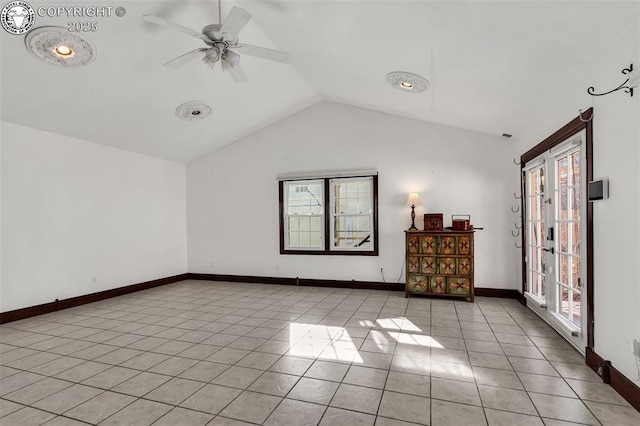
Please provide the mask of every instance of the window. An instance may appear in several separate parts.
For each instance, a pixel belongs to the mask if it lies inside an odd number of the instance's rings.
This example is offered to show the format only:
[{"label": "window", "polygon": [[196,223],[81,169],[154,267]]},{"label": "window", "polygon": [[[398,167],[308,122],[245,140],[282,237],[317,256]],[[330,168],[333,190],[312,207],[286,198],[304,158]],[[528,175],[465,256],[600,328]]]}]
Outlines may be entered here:
[{"label": "window", "polygon": [[288,254],[378,255],[377,220],[377,175],[352,177],[325,177],[318,179],[281,180],[279,184],[280,202],[280,253]]}]

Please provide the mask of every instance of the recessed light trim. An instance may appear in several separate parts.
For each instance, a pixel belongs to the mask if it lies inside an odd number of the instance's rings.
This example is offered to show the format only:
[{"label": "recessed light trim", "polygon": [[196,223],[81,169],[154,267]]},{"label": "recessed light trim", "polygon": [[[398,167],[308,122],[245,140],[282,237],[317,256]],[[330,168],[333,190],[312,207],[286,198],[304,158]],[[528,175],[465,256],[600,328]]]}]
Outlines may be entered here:
[{"label": "recessed light trim", "polygon": [[25,39],[26,48],[35,56],[39,59],[49,64],[65,67],[76,67],[85,66],[89,64],[95,59],[97,51],[95,47],[90,41],[76,33],[70,33],[66,28],[54,26],[46,26],[34,29],[28,33]]},{"label": "recessed light trim", "polygon": [[54,50],[57,55],[65,58],[70,57],[74,55],[74,50],[68,46],[64,45],[60,45],[54,48]]},{"label": "recessed light trim", "polygon": [[431,87],[430,82],[423,77],[413,73],[400,71],[395,71],[387,74],[386,77],[387,82],[393,87],[404,92],[418,93],[426,91]]},{"label": "recessed light trim", "polygon": [[206,118],[211,115],[213,109],[207,104],[203,101],[190,101],[180,105],[176,110],[176,115],[181,119],[187,121],[192,121],[201,120]]}]

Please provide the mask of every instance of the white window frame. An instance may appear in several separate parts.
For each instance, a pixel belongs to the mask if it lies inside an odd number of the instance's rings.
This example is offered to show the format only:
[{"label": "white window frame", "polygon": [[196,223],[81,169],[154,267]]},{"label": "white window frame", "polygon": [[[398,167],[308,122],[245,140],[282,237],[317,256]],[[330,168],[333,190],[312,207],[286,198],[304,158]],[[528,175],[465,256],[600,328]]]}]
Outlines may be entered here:
[{"label": "white window frame", "polygon": [[[366,177],[334,178],[329,180],[330,196],[330,216],[329,214],[330,222],[330,241],[329,249],[332,251],[363,251],[362,248],[356,246],[342,247],[335,247],[333,243],[336,237],[335,232],[335,225],[336,217],[343,216],[351,216],[368,217],[370,226],[370,236],[369,236],[371,247],[375,247],[374,216],[374,186],[373,177],[368,176]],[[370,211],[365,213],[361,212],[355,213],[335,213],[335,207],[336,203],[334,187],[336,183],[344,183],[353,182],[368,181],[370,184],[370,191],[369,195],[370,203]]]},{"label": "white window frame", "polygon": [[[284,201],[285,211],[283,212],[284,220],[284,225],[285,239],[284,244],[285,250],[312,250],[323,251],[325,248],[325,237],[326,233],[325,224],[325,205],[324,201],[326,196],[325,191],[324,179],[315,179],[313,180],[300,180],[283,182],[284,194]],[[321,217],[321,235],[320,246],[292,246],[289,244],[290,240],[290,231],[289,226],[291,217],[301,217],[299,216],[314,217]],[[320,204],[321,208],[320,214],[315,214],[311,213],[307,214],[289,214],[288,210],[289,202],[289,187],[296,186],[312,185],[315,184],[320,184],[321,188],[321,200],[317,200]]]},{"label": "white window frame", "polygon": [[[331,172],[327,171],[305,173],[289,173],[278,176],[280,213],[279,218],[280,226],[279,230],[280,236],[280,254],[342,255],[379,256],[378,241],[378,204],[377,200],[378,194],[377,172],[369,170],[360,170],[352,172],[343,170]],[[371,211],[367,214],[370,218],[371,228],[370,237],[366,247],[333,247],[335,217],[333,213],[335,202],[333,192],[333,182],[347,182],[351,180],[371,180],[370,191]],[[290,244],[289,218],[295,216],[288,211],[289,205],[288,194],[289,186],[323,182],[323,199],[322,236],[321,234],[322,247],[310,247],[294,246]]]}]

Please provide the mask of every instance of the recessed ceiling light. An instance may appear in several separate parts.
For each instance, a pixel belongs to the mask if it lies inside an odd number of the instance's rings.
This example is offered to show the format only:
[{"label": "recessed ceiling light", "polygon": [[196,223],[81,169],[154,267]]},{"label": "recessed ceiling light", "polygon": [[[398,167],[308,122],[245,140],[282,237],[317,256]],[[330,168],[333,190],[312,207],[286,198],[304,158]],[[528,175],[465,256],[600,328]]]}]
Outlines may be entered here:
[{"label": "recessed ceiling light", "polygon": [[62,57],[70,57],[74,55],[74,53],[73,49],[68,46],[64,45],[60,45],[54,48],[56,54]]},{"label": "recessed ceiling light", "polygon": [[416,74],[399,71],[395,71],[387,74],[386,77],[387,82],[392,86],[403,91],[416,93],[423,92],[429,89],[431,85],[428,80]]},{"label": "recessed ceiling light", "polygon": [[94,60],[97,52],[95,46],[88,40],[82,36],[76,33],[70,33],[66,28],[50,26],[36,28],[29,32],[25,38],[25,44],[28,50],[35,56],[46,63],[66,67],[78,67],[87,65]]},{"label": "recessed ceiling light", "polygon": [[212,114],[212,109],[209,105],[202,101],[189,101],[179,106],[176,110],[176,115],[180,118],[184,120],[189,121],[201,120],[207,117]]}]

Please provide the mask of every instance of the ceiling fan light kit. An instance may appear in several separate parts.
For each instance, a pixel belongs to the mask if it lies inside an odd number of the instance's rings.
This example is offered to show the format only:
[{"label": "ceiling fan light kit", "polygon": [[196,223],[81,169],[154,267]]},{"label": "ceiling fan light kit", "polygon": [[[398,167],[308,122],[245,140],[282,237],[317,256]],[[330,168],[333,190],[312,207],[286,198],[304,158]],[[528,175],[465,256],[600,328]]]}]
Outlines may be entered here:
[{"label": "ceiling fan light kit", "polygon": [[210,116],[213,110],[212,107],[207,104],[203,101],[190,101],[180,105],[176,110],[176,115],[181,119],[187,121],[193,121],[202,120]]},{"label": "ceiling fan light kit", "polygon": [[96,58],[97,51],[94,45],[87,39],[77,33],[69,32],[66,28],[54,26],[38,27],[29,32],[25,38],[25,44],[27,49],[37,58],[49,64],[65,67],[79,67],[88,65]]},{"label": "ceiling fan light kit", "polygon": [[251,14],[244,9],[234,6],[223,23],[206,25],[200,32],[182,26],[153,15],[143,15],[144,20],[202,40],[208,47],[199,48],[182,55],[166,63],[166,66],[177,68],[193,60],[200,58],[204,63],[213,68],[217,62],[221,63],[222,72],[228,72],[236,83],[243,83],[249,80],[240,66],[240,54],[244,54],[283,63],[290,63],[291,57],[289,53],[261,47],[239,43],[238,34],[251,19]]},{"label": "ceiling fan light kit", "polygon": [[386,77],[387,82],[393,87],[404,92],[417,93],[427,91],[431,85],[429,81],[423,77],[413,73],[401,71],[395,71],[387,74]]}]

